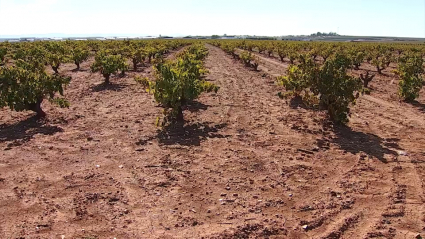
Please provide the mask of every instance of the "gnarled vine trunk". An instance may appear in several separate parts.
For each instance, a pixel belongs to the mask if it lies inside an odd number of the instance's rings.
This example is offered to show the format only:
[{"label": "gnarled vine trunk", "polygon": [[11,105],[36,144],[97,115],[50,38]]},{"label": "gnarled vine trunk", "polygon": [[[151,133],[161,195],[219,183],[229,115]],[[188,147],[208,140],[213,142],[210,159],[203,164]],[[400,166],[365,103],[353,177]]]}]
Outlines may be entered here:
[{"label": "gnarled vine trunk", "polygon": [[38,114],[36,115],[38,118],[42,118],[46,117],[46,113],[42,110],[41,105],[42,101],[43,103],[43,98],[42,98],[38,100],[37,101],[37,102],[29,104],[28,105],[28,110],[30,110],[35,112]]},{"label": "gnarled vine trunk", "polygon": [[56,74],[60,73],[58,72],[59,66],[52,66],[52,68],[55,74]]},{"label": "gnarled vine trunk", "polygon": [[75,60],[76,67],[77,65],[77,70],[80,70],[80,63],[76,61]]},{"label": "gnarled vine trunk", "polygon": [[103,74],[104,78],[105,78],[105,82],[103,83],[108,84],[110,83],[110,74]]},{"label": "gnarled vine trunk", "polygon": [[183,122],[184,120],[183,111],[181,106],[178,106],[177,110],[176,121],[179,122]]}]

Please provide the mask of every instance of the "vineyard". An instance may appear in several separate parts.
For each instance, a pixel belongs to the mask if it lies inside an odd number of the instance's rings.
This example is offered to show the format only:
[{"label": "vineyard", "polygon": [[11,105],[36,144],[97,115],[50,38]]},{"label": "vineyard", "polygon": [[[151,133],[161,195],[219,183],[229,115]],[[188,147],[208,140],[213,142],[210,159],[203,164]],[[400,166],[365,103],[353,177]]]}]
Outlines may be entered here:
[{"label": "vineyard", "polygon": [[3,216],[0,220],[0,238],[380,238],[421,238],[425,236],[425,138],[424,45],[406,43],[306,42],[244,40],[164,40],[150,40],[34,42],[30,43],[0,43],[0,204]]}]

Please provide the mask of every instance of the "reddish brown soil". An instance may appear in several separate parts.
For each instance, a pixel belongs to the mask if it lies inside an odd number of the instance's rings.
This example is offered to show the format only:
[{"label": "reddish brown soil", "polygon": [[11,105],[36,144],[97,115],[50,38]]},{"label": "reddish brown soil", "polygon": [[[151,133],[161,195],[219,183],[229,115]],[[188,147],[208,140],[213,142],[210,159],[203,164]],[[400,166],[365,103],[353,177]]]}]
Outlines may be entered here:
[{"label": "reddish brown soil", "polygon": [[45,102],[44,107],[49,116],[44,122],[34,120],[28,112],[19,113],[4,109],[0,111],[0,224],[0,238],[65,238],[317,238],[413,238],[419,233],[424,234],[425,118],[425,91],[416,104],[399,103],[396,96],[397,82],[390,77],[378,77],[370,84],[374,90],[370,96],[362,96],[355,107],[348,127],[333,127],[327,122],[325,113],[305,109],[296,102],[284,102],[275,95],[281,90],[269,76],[282,74],[287,64],[265,56],[260,72],[253,71],[236,62],[219,49],[209,45],[210,55],[205,63],[211,72],[207,78],[221,87],[218,94],[205,94],[185,111],[186,125],[169,128],[161,134],[154,126],[155,119],[161,112],[150,95],[133,81],[134,75],[150,76],[150,69],[140,72],[129,72],[126,77],[110,79],[113,85],[108,87],[99,86],[103,78],[88,71],[90,61],[83,65],[81,72],[72,72],[73,65],[65,66],[61,71],[74,77],[65,94],[72,104],[70,109],[58,109]]}]

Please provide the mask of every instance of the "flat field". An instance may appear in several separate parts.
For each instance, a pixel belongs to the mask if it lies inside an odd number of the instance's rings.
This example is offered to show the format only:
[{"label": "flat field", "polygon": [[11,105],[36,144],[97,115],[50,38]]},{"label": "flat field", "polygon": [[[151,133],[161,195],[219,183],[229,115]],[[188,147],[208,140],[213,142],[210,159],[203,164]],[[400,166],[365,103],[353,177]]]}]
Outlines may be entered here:
[{"label": "flat field", "polygon": [[[46,103],[42,105],[49,116],[44,120],[36,120],[31,112],[14,112],[5,108],[0,111],[0,238],[277,238],[415,238],[418,233],[425,234],[425,91],[415,104],[403,103],[397,96],[398,80],[394,75],[392,65],[370,83],[372,93],[359,97],[347,126],[334,126],[326,119],[326,113],[303,108],[299,102],[279,99],[276,94],[283,89],[275,83],[274,77],[286,73],[289,64],[280,62],[277,58],[258,54],[262,61],[258,71],[253,71],[212,45],[208,45],[209,54],[205,64],[209,71],[207,79],[221,88],[217,93],[203,94],[196,102],[186,107],[184,113],[185,123],[160,131],[153,125],[161,110],[150,94],[134,81],[134,75],[152,77],[153,67],[147,66],[136,72],[129,71],[124,77],[112,77],[110,86],[104,87],[102,75],[89,72],[92,59],[82,65],[80,71],[74,71],[75,65],[67,64],[60,69],[61,74],[72,76],[72,80],[65,93],[71,104],[70,109],[61,109]],[[365,63],[359,71],[351,71],[356,75],[373,67]]]}]

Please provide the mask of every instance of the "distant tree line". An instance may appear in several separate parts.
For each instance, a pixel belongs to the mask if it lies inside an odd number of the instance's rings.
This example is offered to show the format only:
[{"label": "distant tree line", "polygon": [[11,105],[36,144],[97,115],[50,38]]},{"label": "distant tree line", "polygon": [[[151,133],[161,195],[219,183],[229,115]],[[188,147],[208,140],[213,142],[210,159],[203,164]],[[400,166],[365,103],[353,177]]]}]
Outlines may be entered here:
[{"label": "distant tree line", "polygon": [[318,33],[314,33],[309,36],[315,37],[326,36],[338,36],[340,35],[334,32],[325,33],[317,32]]}]

